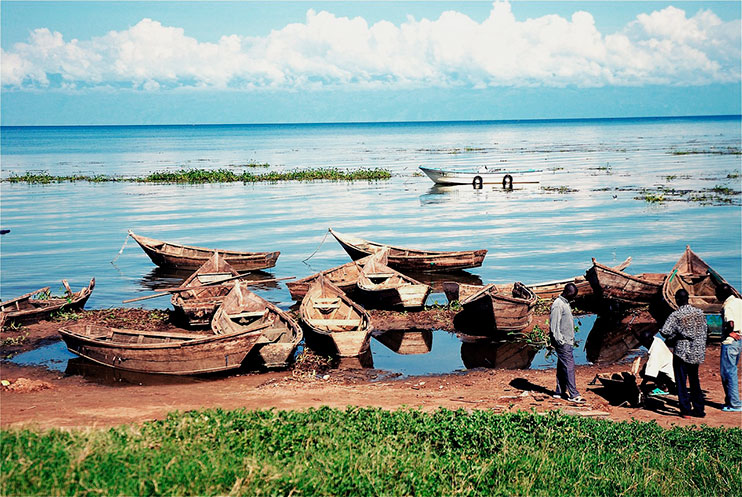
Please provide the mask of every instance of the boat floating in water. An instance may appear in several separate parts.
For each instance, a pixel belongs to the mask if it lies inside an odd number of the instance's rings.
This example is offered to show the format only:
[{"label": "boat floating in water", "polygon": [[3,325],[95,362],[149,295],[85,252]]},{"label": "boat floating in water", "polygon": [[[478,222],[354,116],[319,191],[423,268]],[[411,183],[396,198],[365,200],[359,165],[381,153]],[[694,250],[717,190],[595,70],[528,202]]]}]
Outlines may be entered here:
[{"label": "boat floating in water", "polygon": [[504,168],[494,168],[485,166],[476,170],[470,169],[451,169],[447,170],[430,168],[420,166],[420,170],[424,172],[434,183],[444,185],[466,185],[481,186],[485,184],[500,184],[507,189],[517,184],[539,184],[543,170],[534,169],[516,170],[512,170]]},{"label": "boat floating in water", "polygon": [[378,252],[384,249],[388,249],[388,265],[396,270],[427,271],[453,271],[481,266],[487,251],[485,249],[469,251],[434,251],[414,249],[391,246],[340,233],[330,228],[329,232],[333,235],[353,260],[358,260]]},{"label": "boat floating in water", "polygon": [[[215,249],[191,246],[163,241],[135,234],[131,230],[127,233],[135,240],[155,264],[161,267],[197,269],[209,260],[215,251]],[[220,253],[233,268],[238,271],[247,271],[264,269],[274,267],[279,256],[280,252],[245,252],[225,250],[219,250]]]}]

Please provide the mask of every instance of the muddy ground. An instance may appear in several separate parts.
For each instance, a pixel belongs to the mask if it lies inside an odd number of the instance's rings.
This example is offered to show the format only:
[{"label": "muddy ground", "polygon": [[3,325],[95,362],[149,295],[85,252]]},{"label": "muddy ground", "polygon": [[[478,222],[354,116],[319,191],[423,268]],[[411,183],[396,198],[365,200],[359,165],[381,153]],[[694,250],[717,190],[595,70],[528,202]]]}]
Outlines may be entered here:
[{"label": "muddy ground", "polygon": [[[391,409],[410,407],[432,410],[438,407],[474,409],[491,409],[501,412],[523,409],[542,411],[559,409],[568,413],[618,420],[654,421],[663,426],[701,424],[712,426],[742,426],[742,413],[725,413],[721,411],[724,395],[719,376],[719,345],[711,342],[700,374],[708,405],[706,418],[679,418],[676,396],[657,397],[653,404],[654,410],[631,407],[610,396],[600,385],[589,385],[598,373],[612,373],[628,370],[628,365],[577,366],[577,386],[588,402],[583,406],[551,397],[555,374],[554,370],[471,370],[461,373],[396,379],[375,369],[360,369],[351,361],[331,370],[321,358],[309,355],[291,370],[265,373],[243,373],[192,378],[159,377],[156,384],[139,384],[137,376],[102,368],[99,373],[106,381],[88,379],[84,376],[68,376],[39,367],[22,367],[3,361],[0,367],[0,377],[6,385],[0,390],[0,425],[5,428],[12,426],[65,427],[105,427],[162,418],[169,412],[205,408],[263,408],[298,409],[325,405],[341,408],[348,406],[371,406]],[[139,309],[84,311],[77,322],[93,322],[111,326],[132,327],[160,330],[171,328],[166,311],[146,311]],[[6,329],[0,333],[2,358],[58,341],[57,330],[65,322],[41,322],[18,330]],[[453,311],[437,309],[421,313],[402,314],[377,312],[373,315],[375,326],[380,329],[412,327],[419,329],[449,329]],[[543,326],[544,316],[535,321]]]}]

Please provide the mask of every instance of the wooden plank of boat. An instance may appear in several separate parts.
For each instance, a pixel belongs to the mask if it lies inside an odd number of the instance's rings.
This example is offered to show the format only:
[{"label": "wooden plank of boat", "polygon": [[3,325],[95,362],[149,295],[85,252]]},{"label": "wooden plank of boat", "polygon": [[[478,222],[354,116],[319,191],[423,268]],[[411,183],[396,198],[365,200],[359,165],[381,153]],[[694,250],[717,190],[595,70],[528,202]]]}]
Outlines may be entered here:
[{"label": "wooden plank of boat", "polygon": [[233,333],[243,328],[250,328],[258,323],[261,327],[262,332],[244,363],[250,366],[257,367],[278,368],[287,366],[293,358],[295,349],[304,336],[299,324],[285,312],[278,307],[248,290],[248,282],[237,281],[216,312],[212,320],[212,331],[217,334],[226,334]]},{"label": "wooden plank of boat", "polygon": [[531,323],[533,312],[537,299],[534,293],[527,287],[518,281],[512,284],[502,285],[489,284],[478,292],[461,301],[463,309],[457,316],[455,323],[457,328],[470,334],[502,338],[507,338],[507,332],[523,330]]},{"label": "wooden plank of boat", "polygon": [[[369,255],[358,260],[347,263],[306,277],[286,284],[293,300],[300,302],[304,297],[308,289],[317,279],[321,274],[327,280],[347,294],[352,294],[356,288],[356,284],[361,271],[366,262],[371,259],[372,255]],[[386,263],[386,259],[381,261]]]},{"label": "wooden plank of boat", "polygon": [[232,285],[212,285],[204,286],[204,284],[233,277],[238,277],[239,273],[233,268],[219,252],[215,251],[211,257],[187,279],[183,283],[181,287],[190,289],[174,293],[171,298],[171,302],[178,316],[185,320],[191,327],[208,326],[216,310],[226,296],[232,290]]},{"label": "wooden plank of boat", "polygon": [[330,232],[354,261],[378,252],[384,248],[389,248],[388,265],[393,268],[400,270],[427,271],[452,271],[481,266],[487,251],[485,249],[470,251],[433,251],[413,249],[391,246],[340,233],[330,228]]},{"label": "wooden plank of boat", "polygon": [[357,281],[358,297],[364,306],[385,309],[403,308],[407,309],[422,308],[432,288],[387,266],[381,262],[387,255],[388,250],[384,249],[373,256],[364,266]]},{"label": "wooden plank of boat", "polygon": [[[721,312],[722,302],[718,301],[715,295],[716,290],[719,286],[728,282],[716,272],[704,261],[687,246],[684,253],[670,272],[662,287],[662,295],[665,302],[674,310],[678,308],[675,298],[675,293],[682,288],[689,292],[689,304],[700,309],[707,314],[717,314]],[[742,298],[739,291],[732,287],[735,296]]]},{"label": "wooden plank of boat", "polygon": [[641,305],[648,304],[654,300],[660,295],[663,283],[667,275],[663,273],[644,273],[636,275],[631,275],[620,270],[600,264],[593,258],[593,266],[587,271],[586,276],[597,296],[632,305]]},{"label": "wooden plank of boat", "polygon": [[271,325],[266,322],[256,322],[249,326],[241,327],[235,332],[218,335],[214,334],[177,332],[155,332],[140,330],[126,330],[93,325],[80,324],[61,328],[59,332],[71,352],[100,364],[123,370],[156,374],[185,375],[208,373],[238,368],[261,335],[264,328]]},{"label": "wooden plank of boat", "polygon": [[[128,234],[135,240],[155,264],[162,267],[196,269],[203,265],[213,255],[214,249],[192,246],[168,242],[138,235],[129,230]],[[219,250],[228,263],[235,269],[239,271],[246,271],[264,269],[274,267],[281,252],[247,252],[224,250]]]},{"label": "wooden plank of boat", "polygon": [[482,184],[500,184],[504,185],[508,182],[506,176],[512,177],[512,184],[532,184],[539,183],[543,170],[534,169],[512,170],[505,168],[494,168],[484,167],[477,170],[447,170],[431,168],[420,166],[420,170],[424,172],[429,178],[437,184],[446,185],[473,185],[476,177],[477,183],[481,179]]},{"label": "wooden plank of boat", "polygon": [[[320,275],[310,287],[300,305],[300,312],[301,320],[307,330],[307,339],[310,347],[334,353],[342,357],[350,357],[359,356],[368,350],[370,334],[372,330],[370,317],[364,309],[346,296],[344,292]],[[325,305],[326,299],[335,299],[339,304],[338,308]]]},{"label": "wooden plank of boat", "polygon": [[8,301],[0,303],[0,327],[6,323],[29,324],[48,318],[53,312],[59,312],[79,310],[83,308],[90,296],[95,286],[95,278],[92,278],[88,286],[77,292],[72,292],[66,280],[63,280],[67,295],[63,297],[32,298],[37,295],[46,295],[50,287],[45,287],[36,291]]}]

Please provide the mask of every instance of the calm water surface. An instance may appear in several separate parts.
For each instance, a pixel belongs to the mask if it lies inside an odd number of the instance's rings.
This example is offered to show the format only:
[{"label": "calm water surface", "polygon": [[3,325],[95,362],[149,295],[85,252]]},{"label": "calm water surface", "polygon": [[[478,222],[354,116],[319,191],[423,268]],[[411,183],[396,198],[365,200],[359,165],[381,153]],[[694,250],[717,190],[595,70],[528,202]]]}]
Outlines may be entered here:
[{"label": "calm water surface", "polygon": [[[342,168],[385,167],[395,174],[390,181],[342,183],[330,182],[180,186],[117,183],[32,185],[0,183],[2,228],[12,231],[0,239],[1,299],[7,299],[49,284],[58,291],[64,277],[77,289],[94,276],[98,282],[87,308],[121,307],[124,299],[140,296],[184,277],[158,270],[132,240],[112,265],[129,229],[147,236],[215,248],[282,252],[277,265],[259,277],[299,277],[349,261],[345,253],[326,231],[330,227],[378,241],[407,246],[446,250],[488,248],[484,266],[470,271],[473,281],[531,283],[583,274],[592,258],[611,264],[633,256],[632,272],[667,272],[688,244],[735,287],[742,287],[741,241],[742,212],[739,205],[709,205],[672,201],[657,205],[634,199],[639,188],[709,189],[719,185],[740,191],[741,156],[737,153],[685,153],[740,150],[740,118],[690,118],[682,119],[523,122],[322,125],[2,128],[2,176],[33,171],[131,176],[184,167],[242,169],[247,162],[270,163],[272,171],[325,166]],[[454,167],[489,165],[544,169],[541,186],[576,190],[563,194],[534,187],[506,192],[499,188],[434,187],[428,178],[417,174],[417,166]],[[374,366],[410,374],[442,372],[466,368],[460,339],[444,333],[435,335],[430,354],[404,357],[372,340]],[[257,292],[286,309],[293,304],[284,284],[258,286]],[[129,305],[148,308],[169,308],[168,299],[154,299]],[[445,302],[444,294],[436,292],[429,299]]]}]

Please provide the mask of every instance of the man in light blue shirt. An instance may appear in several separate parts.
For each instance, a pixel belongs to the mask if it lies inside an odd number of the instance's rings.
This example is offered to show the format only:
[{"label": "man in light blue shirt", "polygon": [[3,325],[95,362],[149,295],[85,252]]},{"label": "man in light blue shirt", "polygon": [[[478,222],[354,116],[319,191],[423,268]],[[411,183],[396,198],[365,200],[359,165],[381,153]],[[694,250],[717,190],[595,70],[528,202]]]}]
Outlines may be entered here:
[{"label": "man in light blue shirt", "polygon": [[574,323],[570,303],[577,297],[578,289],[574,284],[568,283],[559,297],[552,304],[550,316],[550,331],[551,343],[557,354],[557,366],[556,370],[557,382],[554,398],[564,398],[575,403],[585,403],[576,387],[575,381],[573,349],[574,345]]}]

